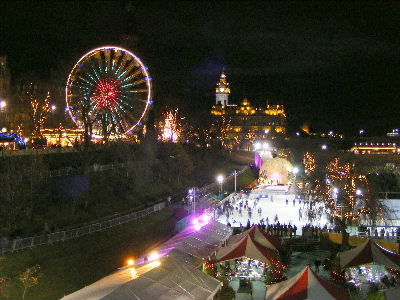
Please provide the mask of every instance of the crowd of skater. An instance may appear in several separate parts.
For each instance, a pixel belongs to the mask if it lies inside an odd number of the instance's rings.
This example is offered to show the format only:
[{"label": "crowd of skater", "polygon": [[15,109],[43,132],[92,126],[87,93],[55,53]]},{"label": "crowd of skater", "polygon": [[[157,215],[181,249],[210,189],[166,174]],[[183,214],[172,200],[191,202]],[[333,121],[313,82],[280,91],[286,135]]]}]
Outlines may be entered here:
[{"label": "crowd of skater", "polygon": [[[330,216],[329,208],[319,201],[305,201],[300,198],[290,199],[285,199],[283,203],[290,210],[296,209],[298,212],[298,223],[292,220],[284,223],[279,220],[280,216],[276,213],[273,218],[269,219],[266,212],[264,212],[259,201],[267,201],[274,202],[273,194],[266,198],[262,198],[256,195],[241,193],[242,194],[235,193],[230,198],[217,208],[215,212],[217,219],[226,219],[224,223],[234,228],[246,229],[255,224],[259,225],[268,233],[274,236],[291,238],[295,236],[302,236],[308,238],[319,238],[323,234],[333,232],[340,232],[339,226],[334,226],[331,218],[326,216]],[[373,228],[364,226],[360,226],[356,234],[378,238],[393,239],[400,240],[400,228],[386,228],[382,227],[378,228]],[[322,226],[316,225],[314,221],[320,220],[323,218],[329,220]]]}]

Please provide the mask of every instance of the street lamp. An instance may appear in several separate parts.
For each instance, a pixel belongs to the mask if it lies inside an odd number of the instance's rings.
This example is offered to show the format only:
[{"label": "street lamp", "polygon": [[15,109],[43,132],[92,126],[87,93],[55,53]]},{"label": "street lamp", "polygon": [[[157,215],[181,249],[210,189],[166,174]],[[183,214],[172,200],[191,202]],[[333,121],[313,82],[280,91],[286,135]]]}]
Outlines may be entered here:
[{"label": "street lamp", "polygon": [[189,196],[190,202],[191,200],[193,214],[197,213],[196,212],[196,187],[192,187],[194,188],[189,189]]},{"label": "street lamp", "polygon": [[293,174],[296,175],[299,173],[299,168],[298,167],[294,167],[292,170]]},{"label": "street lamp", "polygon": [[5,108],[7,104],[3,99],[1,102],[0,100],[0,106],[1,118],[0,122],[3,124],[0,124],[4,126],[6,122],[5,117]]},{"label": "street lamp", "polygon": [[362,190],[361,189],[357,189],[356,192],[356,193],[357,196],[361,196],[362,194]]},{"label": "street lamp", "polygon": [[220,185],[220,194],[222,194],[222,186],[224,179],[223,175],[218,175],[217,177],[217,181]]},{"label": "street lamp", "polygon": [[237,170],[235,169],[232,175],[234,175],[234,191],[236,194],[237,188]]},{"label": "street lamp", "polygon": [[56,106],[54,105],[52,105],[51,108],[52,111],[55,111],[56,110]]}]

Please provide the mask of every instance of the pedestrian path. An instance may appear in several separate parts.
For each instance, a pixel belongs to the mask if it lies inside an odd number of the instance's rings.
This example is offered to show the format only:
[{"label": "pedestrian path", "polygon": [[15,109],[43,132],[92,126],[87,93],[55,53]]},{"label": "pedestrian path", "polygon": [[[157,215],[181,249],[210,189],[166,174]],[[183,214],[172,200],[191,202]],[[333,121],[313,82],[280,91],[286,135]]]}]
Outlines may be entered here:
[{"label": "pedestrian path", "polygon": [[290,278],[292,277],[302,270],[303,270],[306,265],[310,265],[315,272],[315,261],[318,260],[321,262],[321,264],[317,273],[321,276],[325,278],[329,278],[329,272],[323,269],[322,264],[325,258],[329,256],[329,251],[313,251],[309,252],[293,252],[291,259],[291,264],[286,274],[287,277]]}]

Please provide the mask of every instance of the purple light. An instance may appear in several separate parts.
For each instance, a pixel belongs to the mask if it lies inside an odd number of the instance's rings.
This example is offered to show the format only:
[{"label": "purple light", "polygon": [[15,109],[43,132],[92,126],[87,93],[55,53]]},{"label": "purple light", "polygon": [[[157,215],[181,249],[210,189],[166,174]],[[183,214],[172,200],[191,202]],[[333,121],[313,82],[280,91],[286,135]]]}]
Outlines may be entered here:
[{"label": "purple light", "polygon": [[195,225],[194,228],[197,232],[198,231],[201,229],[201,226],[199,225]]},{"label": "purple light", "polygon": [[199,224],[199,219],[198,218],[194,218],[192,221],[192,224],[195,225]]},{"label": "purple light", "polygon": [[207,224],[210,220],[210,216],[206,214],[204,214],[200,216],[200,220],[204,223]]}]

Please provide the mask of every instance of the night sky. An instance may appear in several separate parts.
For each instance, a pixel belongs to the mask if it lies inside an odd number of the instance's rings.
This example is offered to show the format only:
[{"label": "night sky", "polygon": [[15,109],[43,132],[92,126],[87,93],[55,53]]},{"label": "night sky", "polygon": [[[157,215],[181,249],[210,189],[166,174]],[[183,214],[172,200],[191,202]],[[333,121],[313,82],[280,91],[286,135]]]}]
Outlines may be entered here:
[{"label": "night sky", "polygon": [[354,134],[362,128],[373,134],[384,134],[387,130],[400,126],[399,117],[400,42],[399,35],[400,6],[398,2],[339,3],[313,2],[267,3],[195,3],[189,2],[166,4],[162,3],[84,2],[14,2],[0,3],[0,52],[8,56],[13,79],[32,74],[41,78],[65,82],[69,71],[77,59],[90,49],[107,44],[125,46],[137,54],[148,67],[154,82],[155,101],[157,106],[178,106],[195,121],[208,114],[211,106],[215,101],[215,84],[223,67],[231,84],[232,94],[230,102],[239,103],[245,96],[254,104],[285,104],[288,112],[289,129],[294,130],[304,122],[308,122],[314,130],[326,130],[335,129],[349,135]]}]

